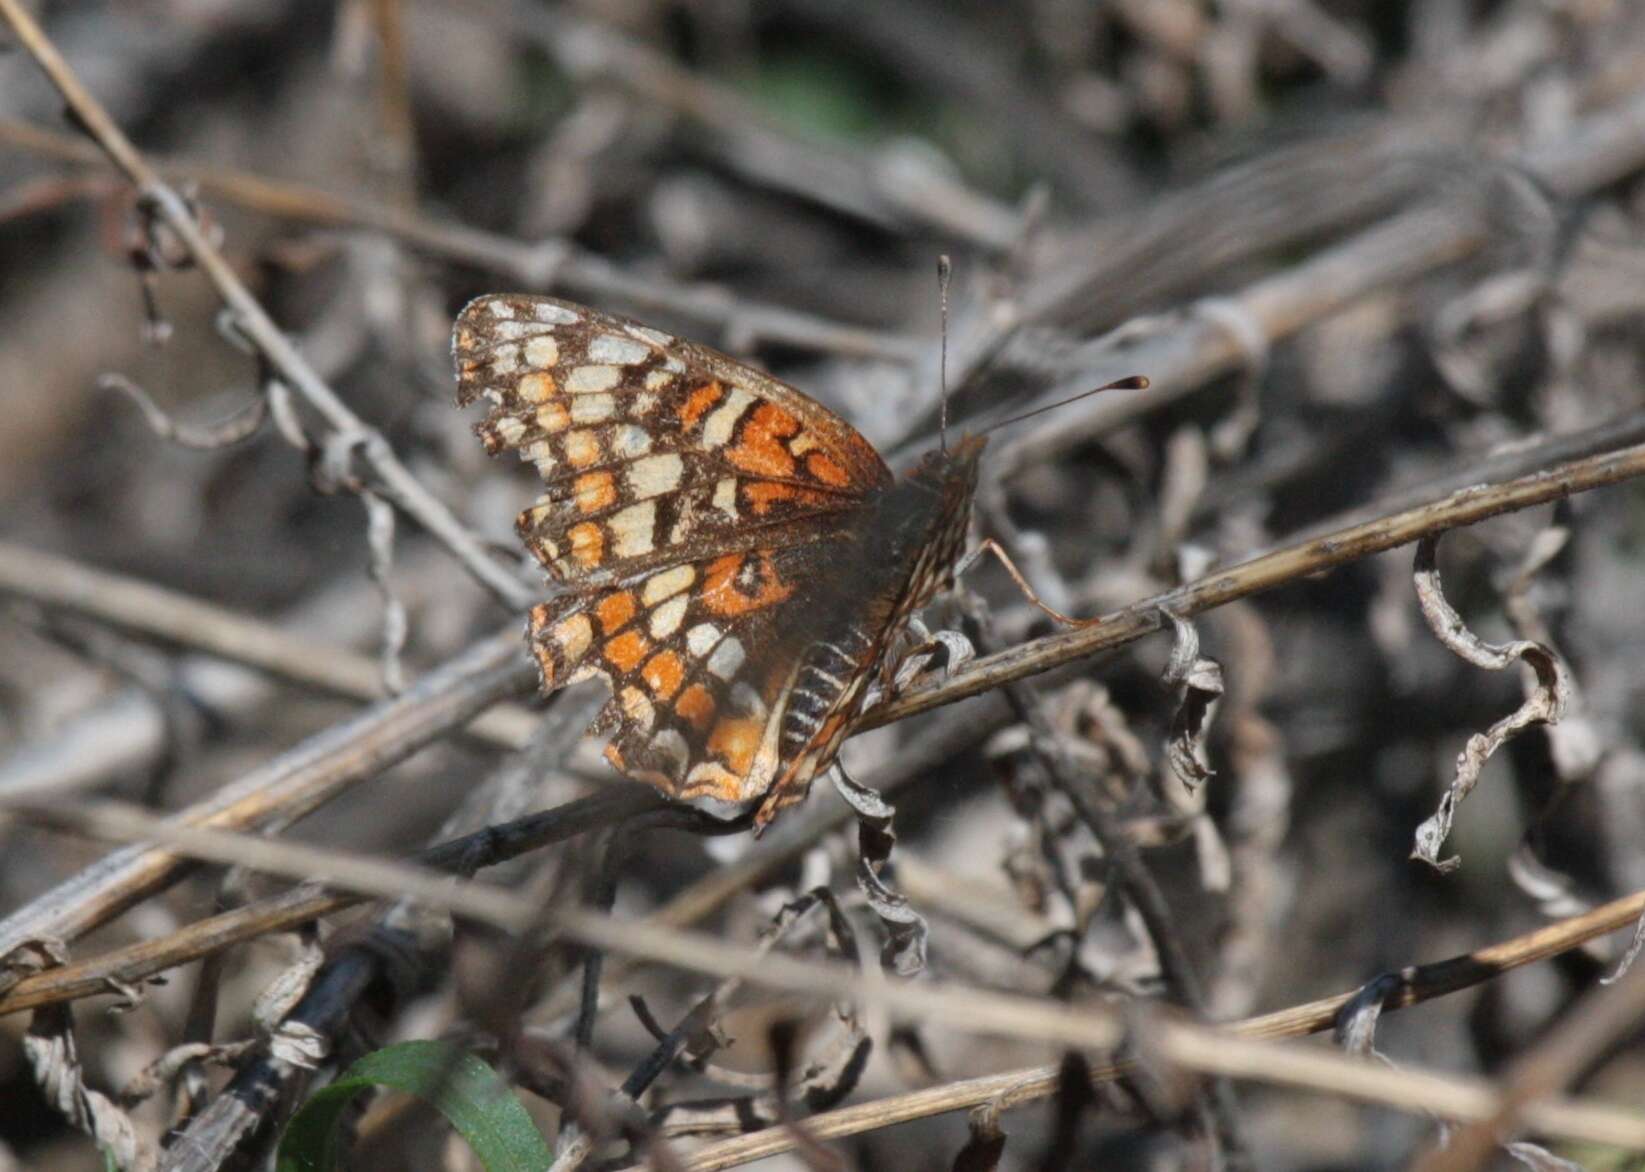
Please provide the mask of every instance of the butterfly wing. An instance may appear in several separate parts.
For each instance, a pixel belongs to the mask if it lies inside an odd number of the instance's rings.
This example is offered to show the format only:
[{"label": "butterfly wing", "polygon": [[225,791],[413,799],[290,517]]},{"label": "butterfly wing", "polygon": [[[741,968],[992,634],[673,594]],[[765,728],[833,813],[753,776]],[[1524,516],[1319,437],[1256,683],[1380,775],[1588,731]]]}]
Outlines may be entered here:
[{"label": "butterfly wing", "polygon": [[536,467],[546,490],[516,521],[523,542],[558,581],[574,586],[613,583],[710,552],[805,543],[891,485],[893,476],[871,444],[843,420],[798,391],[709,348],[687,343],[638,323],[549,297],[490,294],[468,303],[456,322],[453,341],[460,404],[486,397],[492,408],[476,429],[492,454],[510,448]]},{"label": "butterfly wing", "polygon": [[[853,527],[894,482],[874,447],[844,421],[802,393],[715,351],[570,302],[528,295],[493,295],[471,301],[458,318],[452,339],[461,404],[485,397],[492,408],[476,429],[492,454],[510,448],[536,467],[546,490],[517,520],[526,546],[567,590],[532,611],[529,637],[548,691],[591,675],[605,679],[613,693],[593,731],[612,734],[606,756],[619,771],[677,796],[743,801],[764,795],[783,778],[796,790],[795,761],[816,745],[815,729],[854,696],[873,665],[869,636],[854,625],[882,567],[862,573],[861,544]],[[805,675],[821,654],[833,686]],[[851,647],[852,663],[826,659],[829,647]]]}]

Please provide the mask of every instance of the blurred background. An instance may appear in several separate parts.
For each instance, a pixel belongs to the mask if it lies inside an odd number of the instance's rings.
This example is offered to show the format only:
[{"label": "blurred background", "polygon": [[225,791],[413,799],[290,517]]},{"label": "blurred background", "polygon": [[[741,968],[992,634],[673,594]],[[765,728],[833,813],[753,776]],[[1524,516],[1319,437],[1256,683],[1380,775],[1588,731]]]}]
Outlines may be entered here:
[{"label": "blurred background", "polygon": [[[953,257],[947,374],[957,426],[1000,418],[1136,372],[1154,387],[1093,397],[995,433],[977,513],[1051,605],[1083,615],[1115,609],[1277,546],[1444,494],[1645,439],[1645,6],[1625,0],[768,0],[532,2],[138,0],[31,5],[71,65],[130,137],[191,198],[237,273],[351,409],[384,436],[420,484],[514,564],[513,516],[537,491],[513,460],[488,461],[454,401],[448,342],[455,311],[483,291],[547,292],[634,317],[750,360],[834,407],[901,468],[933,442],[940,392],[937,256]],[[1518,670],[1485,671],[1451,654],[1423,626],[1405,548],[1215,610],[1197,624],[1229,687],[1202,752],[1215,774],[1191,791],[1169,769],[1165,635],[1040,678],[1046,711],[1163,887],[1214,1019],[1226,1021],[1355,988],[1384,971],[1465,952],[1645,885],[1645,491],[1627,484],[1457,531],[1441,548],[1450,600],[1486,639],[1541,639],[1569,661],[1578,693],[1562,730],[1512,740],[1459,812],[1449,876],[1407,858],[1464,744],[1523,700]],[[44,556],[134,579],[372,657],[403,611],[409,678],[514,619],[417,525],[402,520],[377,585],[362,498],[318,453],[329,427],[300,401],[266,419],[269,383],[176,239],[146,215],[24,51],[0,38],[0,793],[185,806],[358,710],[360,701],[294,686],[63,601]],[[897,786],[896,883],[930,922],[930,972],[971,984],[1092,1003],[1160,993],[1156,953],[1088,830],[1038,768],[1018,719],[996,695],[857,737],[844,757],[863,782]],[[615,908],[643,915],[738,859],[772,857],[698,926],[746,944],[797,893],[831,886],[873,958],[881,929],[854,882],[857,844],[830,786],[771,841],[656,832],[620,869]],[[1618,937],[1384,1019],[1376,1046],[1398,1062],[1489,1075],[1546,1031],[1621,955]],[[185,968],[124,1015],[89,1001],[75,1022],[88,1081],[119,1088],[195,1026],[209,979],[217,1039],[250,1037],[250,1004],[294,959],[279,936],[230,951],[220,972]],[[289,833],[319,845],[399,855],[426,841],[509,755],[494,743],[453,736],[355,788]],[[1256,1168],[1399,1167],[1435,1135],[1430,1121],[1318,1096],[1241,1085],[1236,1122]],[[1040,1096],[1004,1114],[1001,1168],[1206,1167],[1204,1135],[1117,1092],[1069,1113]],[[865,1066],[820,1088],[847,1103],[1060,1059],[1055,1049],[934,1029],[882,1031]],[[749,1125],[722,1105],[756,1098],[766,998],[744,991],[745,1044],[720,1056],[749,1080],[671,1069],[642,1103],[683,1153]],[[94,1146],[46,1104],[22,1055],[27,1014],[0,1017],[0,1168],[101,1168]],[[209,868],[72,946],[76,957],[170,930],[278,883]],[[968,1122],[952,1112],[829,1142],[845,1167],[958,1168]],[[108,848],[0,824],[0,915],[20,910]],[[467,1020],[460,968],[437,956],[355,1047],[461,1030]],[[571,719],[507,818],[612,784]],[[466,1167],[436,1122],[393,1117],[374,1129],[360,1166]],[[590,1059],[614,1087],[653,1044],[619,994],[600,1014]],[[1002,647],[1051,630],[992,565],[974,575]],[[550,962],[526,1017],[545,1039],[564,1039],[575,1003],[575,957]],[[710,986],[662,969],[612,976],[671,1024]],[[1637,1104],[1645,1072],[1637,1045],[1596,1064],[1582,1090]],[[188,1111],[168,1089],[132,1111],[155,1138]],[[570,847],[528,860],[512,881],[589,865]],[[1639,1167],[1636,1155],[1553,1146],[1588,1168]],[[773,1157],[761,1169],[823,1166],[814,1153]],[[822,956],[816,928],[783,946]],[[553,1096],[527,1096],[552,1134]]]}]

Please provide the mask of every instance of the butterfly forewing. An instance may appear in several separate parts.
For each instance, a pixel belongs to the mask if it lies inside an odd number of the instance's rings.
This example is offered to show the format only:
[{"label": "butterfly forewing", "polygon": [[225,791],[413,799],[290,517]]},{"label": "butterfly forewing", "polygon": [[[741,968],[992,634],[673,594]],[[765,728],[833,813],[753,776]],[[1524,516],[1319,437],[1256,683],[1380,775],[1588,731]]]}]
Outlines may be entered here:
[{"label": "butterfly forewing", "polygon": [[891,484],[891,474],[871,445],[841,419],[796,390],[712,351],[625,319],[552,298],[493,294],[471,302],[458,317],[453,342],[461,404],[485,397],[492,407],[477,429],[490,452],[512,449],[538,469],[546,491],[517,518],[522,541],[556,578],[567,583],[616,581],[709,549],[744,548],[801,541]]}]

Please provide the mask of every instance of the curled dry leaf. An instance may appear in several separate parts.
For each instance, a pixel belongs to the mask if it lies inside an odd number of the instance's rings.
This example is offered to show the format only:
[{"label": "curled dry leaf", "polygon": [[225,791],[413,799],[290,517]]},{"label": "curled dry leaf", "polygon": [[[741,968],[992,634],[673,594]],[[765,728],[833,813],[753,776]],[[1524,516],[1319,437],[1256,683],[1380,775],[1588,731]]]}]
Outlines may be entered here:
[{"label": "curled dry leaf", "polygon": [[38,1008],[22,1046],[43,1098],[73,1127],[91,1136],[123,1172],[147,1172],[157,1166],[157,1155],[150,1143],[140,1136],[128,1115],[108,1096],[87,1086],[73,1036],[71,1013],[67,1004]]},{"label": "curled dry leaf", "polygon": [[887,939],[881,955],[882,964],[904,978],[915,975],[925,968],[928,932],[927,922],[909,903],[906,897],[888,887],[881,873],[889,863],[896,840],[891,824],[896,810],[878,792],[851,779],[837,762],[833,772],[835,787],[856,814],[859,827],[858,884],[869,904],[887,932]]},{"label": "curled dry leaf", "polygon": [[1205,739],[1224,689],[1221,666],[1214,660],[1200,656],[1198,635],[1194,625],[1165,610],[1165,617],[1171,622],[1175,635],[1172,653],[1163,676],[1164,683],[1178,689],[1178,702],[1172,717],[1165,750],[1172,772],[1187,787],[1194,789],[1214,774],[1206,758]]},{"label": "curled dry leaf", "polygon": [[248,1040],[219,1044],[200,1042],[182,1044],[169,1049],[127,1082],[119,1093],[118,1100],[122,1106],[130,1108],[150,1098],[171,1083],[189,1065],[199,1063],[226,1065],[233,1063],[258,1043]]},{"label": "curled dry leaf", "polygon": [[1485,733],[1471,735],[1458,757],[1455,776],[1434,814],[1417,828],[1412,854],[1445,874],[1459,866],[1459,857],[1441,859],[1438,854],[1451,829],[1457,806],[1473,791],[1485,762],[1507,741],[1531,726],[1557,723],[1566,711],[1571,691],[1570,674],[1559,656],[1545,645],[1525,639],[1499,645],[1486,643],[1470,630],[1444,596],[1436,563],[1437,535],[1420,540],[1415,559],[1415,587],[1421,610],[1431,630],[1447,648],[1468,662],[1490,670],[1501,670],[1521,660],[1535,672],[1536,684],[1524,703],[1514,712],[1493,724]]},{"label": "curled dry leaf", "polygon": [[1385,973],[1364,984],[1346,1004],[1338,1011],[1333,1028],[1333,1041],[1348,1053],[1360,1056],[1375,1055],[1375,1031],[1389,997],[1401,987],[1403,980],[1398,973]]}]

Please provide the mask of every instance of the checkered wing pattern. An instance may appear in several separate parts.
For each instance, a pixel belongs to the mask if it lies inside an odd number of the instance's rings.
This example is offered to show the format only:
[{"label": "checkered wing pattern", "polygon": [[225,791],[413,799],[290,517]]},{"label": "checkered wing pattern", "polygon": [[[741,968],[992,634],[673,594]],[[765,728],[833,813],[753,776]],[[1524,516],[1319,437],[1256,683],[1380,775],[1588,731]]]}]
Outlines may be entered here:
[{"label": "checkered wing pattern", "polygon": [[521,539],[557,580],[573,584],[616,582],[700,552],[804,542],[893,480],[874,447],[842,419],[794,389],[720,354],[630,321],[553,298],[496,294],[474,300],[461,312],[453,334],[460,404],[486,397],[492,408],[477,430],[491,453],[510,448],[536,467],[546,491],[516,519]]},{"label": "checkered wing pattern", "polygon": [[894,480],[873,446],[844,421],[795,389],[707,348],[572,303],[528,295],[494,295],[469,303],[456,322],[453,345],[461,403],[487,398],[491,411],[476,429],[492,454],[510,448],[537,469],[546,490],[516,521],[523,542],[567,591],[532,610],[529,635],[548,690],[593,675],[607,680],[614,694],[593,728],[612,735],[606,756],[618,770],[677,796],[748,800],[784,785],[760,821],[803,793],[816,769],[827,765],[874,660],[872,637],[851,625],[851,602],[838,586],[867,507],[881,499]]}]

